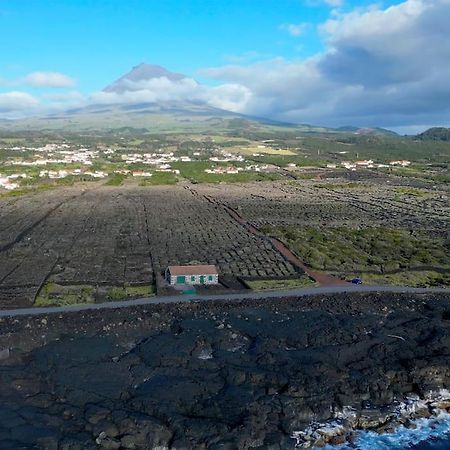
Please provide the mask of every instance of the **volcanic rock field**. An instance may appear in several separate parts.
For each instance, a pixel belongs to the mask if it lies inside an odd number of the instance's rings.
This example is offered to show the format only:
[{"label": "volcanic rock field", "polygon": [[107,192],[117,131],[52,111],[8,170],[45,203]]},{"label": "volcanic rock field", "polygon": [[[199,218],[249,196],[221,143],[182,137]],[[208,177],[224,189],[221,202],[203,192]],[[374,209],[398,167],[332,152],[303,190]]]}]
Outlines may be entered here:
[{"label": "volcanic rock field", "polygon": [[74,313],[0,318],[0,440],[2,449],[157,449],[293,449],[295,444],[292,434],[307,427],[310,422],[327,420],[346,406],[354,406],[361,421],[380,407],[403,399],[410,394],[422,396],[450,385],[450,295],[384,294],[348,294],[272,300],[173,304]]}]

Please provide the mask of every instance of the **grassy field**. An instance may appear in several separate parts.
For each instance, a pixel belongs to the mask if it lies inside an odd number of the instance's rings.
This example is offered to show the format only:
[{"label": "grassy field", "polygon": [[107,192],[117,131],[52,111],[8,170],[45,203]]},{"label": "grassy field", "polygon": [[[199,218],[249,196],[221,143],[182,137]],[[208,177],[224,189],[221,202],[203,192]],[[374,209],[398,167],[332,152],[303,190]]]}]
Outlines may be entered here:
[{"label": "grassy field", "polygon": [[[47,282],[41,289],[33,305],[42,307],[47,306],[68,306],[80,304],[95,303],[96,288],[91,285],[87,285],[65,286],[59,285],[53,282]],[[155,288],[151,285],[146,285],[142,286],[130,286],[110,287],[107,292],[107,299],[110,301],[117,301],[135,298],[149,297],[155,295]]]},{"label": "grassy field", "polygon": [[85,303],[94,303],[94,287],[89,285],[67,286],[61,286],[51,282],[44,284],[33,304],[36,306],[68,306]]},{"label": "grassy field", "polygon": [[144,187],[148,186],[169,185],[174,185],[178,182],[178,178],[175,174],[171,173],[161,172],[154,172],[152,177],[145,177],[139,180],[139,185]]},{"label": "grassy field", "polygon": [[13,190],[0,193],[0,198],[19,197],[24,195],[41,193],[45,191],[61,187],[73,186],[74,184],[79,183],[87,182],[92,183],[98,182],[98,179],[88,176],[70,176],[60,179],[46,179],[38,180],[35,184],[26,182],[23,187]]},{"label": "grassy field", "polygon": [[313,287],[316,285],[315,281],[307,276],[304,276],[299,278],[283,279],[276,279],[258,280],[246,281],[247,286],[255,291],[276,290],[290,289],[300,287]]},{"label": "grassy field", "polygon": [[425,197],[429,197],[431,195],[430,192],[422,189],[413,188],[405,187],[395,188],[396,193],[400,194],[402,196],[411,196],[421,198]]},{"label": "grassy field", "polygon": [[105,186],[121,186],[126,178],[126,176],[118,174],[114,174],[106,181]]},{"label": "grassy field", "polygon": [[289,164],[296,164],[297,167],[323,167],[326,165],[327,161],[315,158],[307,157],[295,154],[291,155],[269,155],[253,156],[249,158],[254,162],[264,164],[269,164],[281,167],[285,167]]},{"label": "grassy field", "polygon": [[356,275],[378,282],[384,280],[399,284],[406,282],[413,285],[425,283],[427,278],[431,282],[435,279],[444,282],[450,281],[446,276],[436,275],[420,272],[433,272],[432,268],[443,269],[450,269],[450,253],[443,238],[429,236],[424,232],[417,231],[412,234],[408,231],[388,228],[375,228],[353,229],[345,227],[317,229],[310,227],[281,226],[277,227],[264,226],[262,231],[283,239],[298,256],[309,266],[315,269],[322,270],[344,277],[350,278]]},{"label": "grassy field", "polygon": [[117,301],[134,298],[138,298],[149,297],[155,295],[155,291],[154,287],[150,285],[144,286],[135,286],[115,287],[111,287],[108,291],[107,295],[107,299],[111,301]]},{"label": "grassy field", "polygon": [[252,146],[245,147],[243,146],[236,146],[234,147],[228,147],[227,150],[232,153],[238,153],[244,155],[252,155],[256,153],[261,154],[275,155],[284,156],[292,156],[297,154],[291,150],[287,149],[276,149],[269,146],[264,147]]},{"label": "grassy field", "polygon": [[[368,273],[363,275],[364,284],[373,285],[385,285],[402,286],[419,287],[442,286],[450,286],[450,273],[441,273],[434,271],[406,271],[393,274],[370,274]],[[353,279],[353,274],[348,277]],[[354,276],[361,276],[355,273]]]},{"label": "grassy field", "polygon": [[[173,168],[180,170],[180,176],[194,183],[215,183],[226,182],[230,183],[239,182],[262,181],[276,180],[281,178],[281,174],[273,173],[242,171],[237,174],[214,174],[206,173],[204,169],[209,169],[215,165],[208,161],[196,161],[192,162],[178,162],[173,164]],[[232,164],[220,163],[216,165],[225,167],[233,165],[238,167],[243,165],[238,163]]]},{"label": "grassy field", "polygon": [[350,189],[362,189],[370,187],[370,186],[360,182],[348,182],[344,183],[330,183],[318,184],[313,187],[315,187],[321,189],[340,190],[345,189],[343,190]]}]

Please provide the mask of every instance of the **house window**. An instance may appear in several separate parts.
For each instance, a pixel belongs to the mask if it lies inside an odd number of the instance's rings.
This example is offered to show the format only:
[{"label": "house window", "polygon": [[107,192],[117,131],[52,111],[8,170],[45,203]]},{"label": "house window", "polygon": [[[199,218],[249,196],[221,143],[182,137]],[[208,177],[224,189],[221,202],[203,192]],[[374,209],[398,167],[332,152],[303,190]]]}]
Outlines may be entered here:
[{"label": "house window", "polygon": [[194,282],[195,282],[195,276],[191,276],[191,281]]},{"label": "house window", "polygon": [[213,281],[213,276],[209,275],[211,276],[208,276],[208,281]]}]

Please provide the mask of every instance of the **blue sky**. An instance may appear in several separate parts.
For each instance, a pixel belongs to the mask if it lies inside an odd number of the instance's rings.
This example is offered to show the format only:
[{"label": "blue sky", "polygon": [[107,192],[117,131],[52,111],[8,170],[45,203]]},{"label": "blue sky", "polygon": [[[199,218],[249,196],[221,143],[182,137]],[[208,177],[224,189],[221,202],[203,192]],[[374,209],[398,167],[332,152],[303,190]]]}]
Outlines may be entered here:
[{"label": "blue sky", "polygon": [[[303,58],[323,50],[323,45],[313,26],[326,21],[332,8],[323,1],[279,0],[153,0],[76,0],[0,0],[0,65],[0,77],[5,78],[16,78],[35,71],[48,71],[61,72],[77,79],[80,90],[86,92],[100,89],[135,65],[141,62],[155,63],[195,77],[199,69],[239,61],[245,62],[282,56],[289,59]],[[282,25],[308,23],[312,25],[302,36],[291,36]],[[362,0],[345,3],[345,9],[364,6],[374,2]]]},{"label": "blue sky", "polygon": [[[44,113],[93,103],[132,102],[136,97],[156,101],[162,91],[165,99],[194,98],[203,100],[215,106],[240,112],[294,122],[313,123],[335,126],[351,124],[363,126],[383,126],[398,130],[413,131],[432,125],[448,125],[450,121],[450,28],[447,23],[450,16],[450,0],[226,0],[0,0],[0,117],[15,117]],[[129,88],[134,91],[120,97],[105,96],[100,90],[141,62],[157,64],[200,81],[204,87],[198,88],[189,80],[175,86],[163,80]]]}]

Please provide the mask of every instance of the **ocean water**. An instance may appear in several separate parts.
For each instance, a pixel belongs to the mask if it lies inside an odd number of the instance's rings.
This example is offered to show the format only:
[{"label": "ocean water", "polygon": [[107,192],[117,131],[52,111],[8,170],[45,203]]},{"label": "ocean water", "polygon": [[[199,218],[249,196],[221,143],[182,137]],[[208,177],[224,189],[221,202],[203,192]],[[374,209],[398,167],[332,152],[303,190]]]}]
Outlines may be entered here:
[{"label": "ocean water", "polygon": [[397,429],[395,433],[389,434],[378,434],[374,432],[367,431],[359,433],[354,444],[347,444],[336,446],[325,446],[322,450],[421,450],[450,450],[450,414],[446,413],[442,413],[435,417],[428,419],[419,419],[414,422],[418,428],[413,429],[409,429],[402,426]]}]

